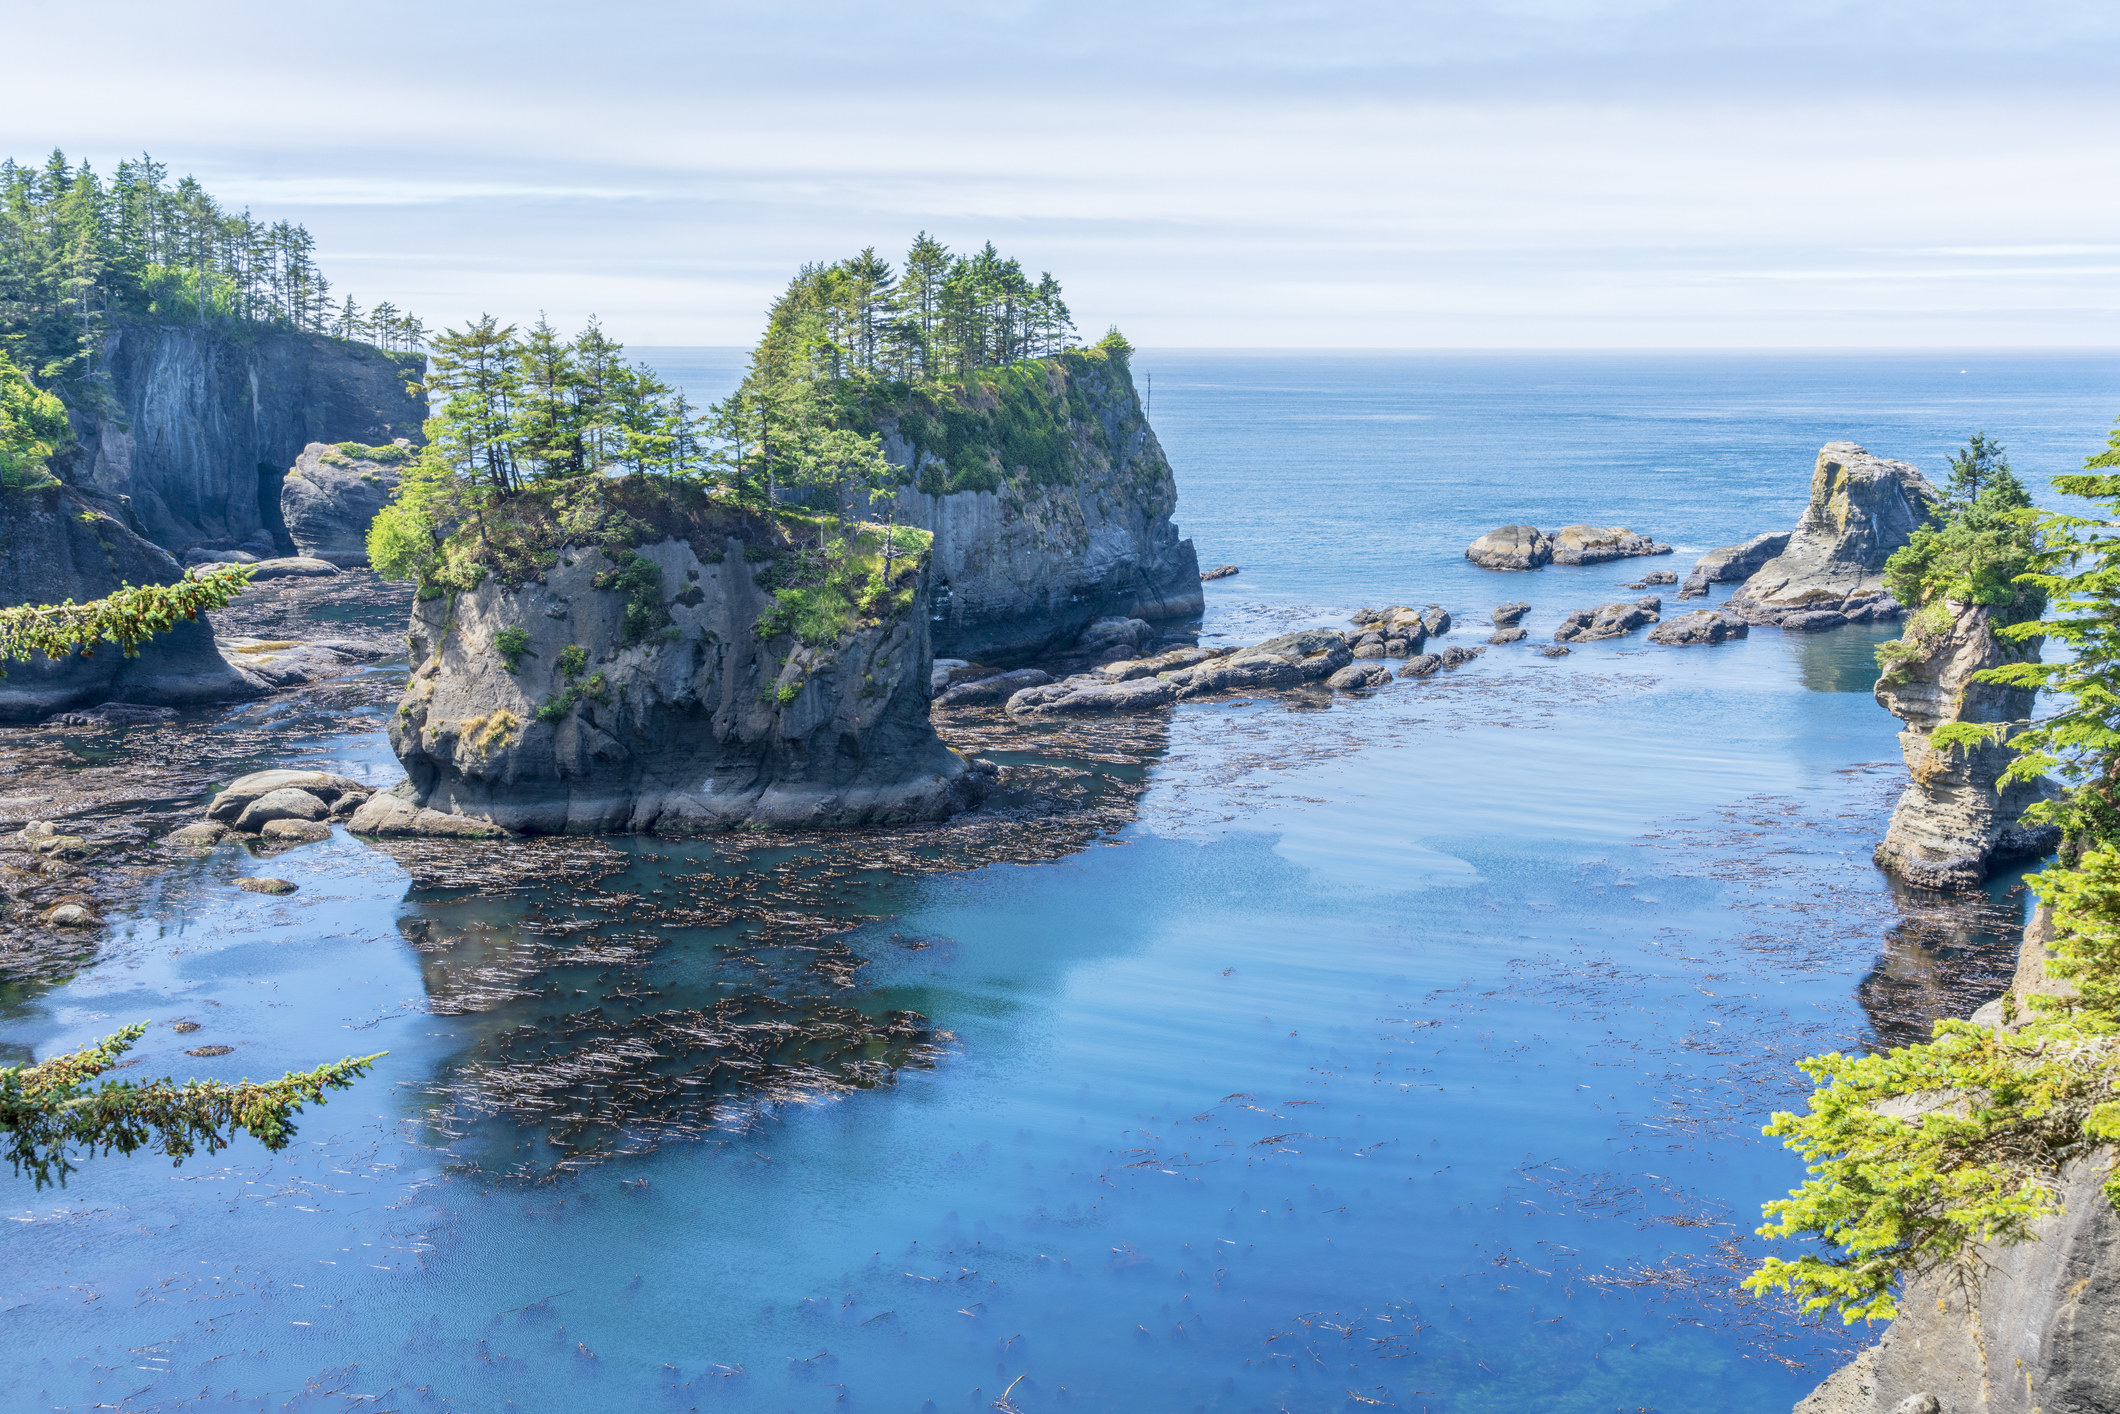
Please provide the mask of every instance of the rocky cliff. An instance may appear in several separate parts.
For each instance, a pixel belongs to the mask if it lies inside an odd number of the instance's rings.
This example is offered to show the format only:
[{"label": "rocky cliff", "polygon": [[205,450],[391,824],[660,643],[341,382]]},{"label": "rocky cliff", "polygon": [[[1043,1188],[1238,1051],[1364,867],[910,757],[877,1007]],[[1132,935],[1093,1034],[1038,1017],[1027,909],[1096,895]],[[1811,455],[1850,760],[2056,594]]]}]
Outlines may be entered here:
[{"label": "rocky cliff", "polygon": [[305,446],[280,486],[280,510],[285,529],[298,554],[326,561],[343,568],[368,565],[367,532],[377,512],[389,502],[400,480],[400,467],[413,456],[409,438],[381,446],[365,447],[355,443],[311,443]]},{"label": "rocky cliff", "polygon": [[[1913,1281],[1898,1302],[1900,1312],[1880,1342],[1835,1373],[1796,1406],[1796,1414],[2120,1414],[2120,1215],[2101,1189],[2117,1157],[2107,1149],[2073,1161],[2060,1174],[2061,1213],[2034,1222],[2034,1242],[1976,1249],[1961,1263]],[[2026,927],[2013,994],[2066,990],[2046,973],[2048,930],[2043,907]],[[2012,1009],[1999,998],[1974,1013],[1974,1022],[2005,1025],[2005,1013],[2024,1015],[2022,1001]]]},{"label": "rocky cliff", "polygon": [[1177,496],[1171,467],[1145,417],[1123,355],[1089,349],[982,371],[975,381],[955,391],[912,389],[869,410],[868,420],[910,482],[897,495],[897,519],[933,533],[933,632],[938,654],[992,660],[1067,643],[1095,619],[1112,616],[1159,620],[1199,614],[1204,607],[1196,553],[1172,522]]},{"label": "rocky cliff", "polygon": [[511,502],[515,524],[488,528],[513,542],[512,556],[470,566],[474,583],[418,601],[410,634],[414,669],[389,735],[410,779],[403,788],[367,801],[348,826],[358,834],[465,833],[467,825],[539,833],[628,831],[678,834],[736,827],[848,825],[942,818],[975,798],[983,776],[938,739],[928,721],[930,654],[925,534],[900,531],[905,546],[884,586],[878,535],[866,536],[859,561],[821,565],[817,552],[693,487],[666,491],[630,478],[596,487],[603,513]]},{"label": "rocky cliff", "polygon": [[1907,723],[1899,741],[1912,779],[1895,808],[1885,840],[1876,849],[1875,862],[1912,884],[1937,889],[1977,889],[2000,863],[2049,853],[2059,842],[2057,829],[2020,822],[2023,811],[2046,793],[2044,782],[2016,782],[1997,788],[1997,778],[2015,757],[2006,739],[1939,748],[1930,743],[1934,730],[1948,722],[1993,725],[2004,731],[2030,717],[2034,691],[1976,682],[1973,675],[1983,669],[2039,656],[2039,639],[2014,644],[1997,637],[1997,609],[1937,600],[1908,618],[1903,637],[1883,653],[1885,668],[1873,690],[1878,703]]},{"label": "rocky cliff", "polygon": [[[27,603],[87,602],[130,584],[173,583],[182,577],[182,569],[171,554],[135,534],[72,487],[51,484],[41,489],[0,491],[0,608]],[[263,689],[232,668],[217,648],[206,622],[184,623],[142,645],[132,659],[110,644],[57,661],[43,659],[3,664],[7,676],[0,680],[0,722],[35,720],[66,709],[109,701],[174,706],[260,695]]]},{"label": "rocky cliff", "polygon": [[293,549],[280,522],[280,479],[309,443],[347,441],[376,445],[419,436],[426,407],[405,385],[421,377],[422,357],[301,332],[248,326],[196,328],[121,321],[111,329],[96,360],[99,377],[67,396],[76,443],[52,462],[57,475],[98,498],[142,535],[176,552],[195,545],[256,546],[269,554]]},{"label": "rocky cliff", "polygon": [[1786,546],[1748,577],[1725,607],[1753,623],[1808,630],[1896,618],[1901,608],[1884,589],[1882,573],[1886,560],[1925,523],[1938,494],[1913,465],[1873,457],[1851,441],[1825,444],[1815,463],[1809,503]]}]

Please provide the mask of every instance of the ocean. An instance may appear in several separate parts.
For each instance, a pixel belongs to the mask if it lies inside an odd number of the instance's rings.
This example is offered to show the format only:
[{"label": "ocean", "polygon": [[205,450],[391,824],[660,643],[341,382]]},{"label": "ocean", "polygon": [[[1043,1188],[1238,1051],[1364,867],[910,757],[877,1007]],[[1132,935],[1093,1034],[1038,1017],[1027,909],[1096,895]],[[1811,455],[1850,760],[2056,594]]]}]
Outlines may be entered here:
[{"label": "ocean", "polygon": [[[180,864],[71,979],[0,994],[0,1038],[11,1061],[75,1047],[132,1020],[200,1019],[196,1036],[151,1030],[140,1072],[261,1077],[337,1055],[388,1051],[372,1077],[307,1117],[288,1151],[86,1161],[65,1190],[7,1189],[0,1275],[0,1400],[7,1408],[613,1410],[1783,1411],[1866,1338],[1734,1289],[1763,1252],[1759,1207],[1802,1179],[1801,1163],[1758,1132],[1770,1111],[1802,1103],[1801,1056],[1906,1039],[2002,987],[2025,906],[2017,876],[1957,905],[1895,891],[1868,859],[1904,779],[1892,719],[1872,699],[1874,627],[1671,650],[1629,636],[1546,661],[1521,644],[1372,696],[1181,703],[1167,722],[1012,741],[1012,753],[1080,773],[1081,814],[1014,830],[813,841],[614,841],[382,852],[341,836],[271,861],[301,891],[282,899],[233,892],[230,877],[267,870],[234,845]],[[1390,603],[1445,605],[1474,645],[1496,603],[1529,600],[1532,641],[1644,571],[1795,521],[1820,444],[1843,438],[1931,473],[1976,428],[2000,439],[2035,489],[2097,449],[2120,406],[2120,357],[2101,355],[1416,355],[1142,350],[1135,359],[1202,564],[1241,567],[1209,585],[1203,635],[1236,642]],[[1671,558],[1505,576],[1469,565],[1463,546],[1498,524],[1623,524],[1676,546]],[[705,402],[741,372],[735,350],[634,350]],[[334,768],[385,783],[398,775],[377,722],[327,739]],[[236,1047],[219,1060],[182,1055],[204,1039]]]}]

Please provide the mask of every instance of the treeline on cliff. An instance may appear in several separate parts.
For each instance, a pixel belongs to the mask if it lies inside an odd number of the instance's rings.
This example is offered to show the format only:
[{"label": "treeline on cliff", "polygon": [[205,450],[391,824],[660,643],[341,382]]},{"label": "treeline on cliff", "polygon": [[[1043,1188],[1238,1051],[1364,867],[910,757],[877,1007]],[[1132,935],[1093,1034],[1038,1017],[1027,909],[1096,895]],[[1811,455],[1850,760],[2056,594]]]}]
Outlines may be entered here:
[{"label": "treeline on cliff", "polygon": [[109,180],[55,150],[40,166],[0,160],[0,357],[12,358],[40,382],[89,374],[101,332],[115,316],[142,316],[172,322],[238,322],[283,326],[396,348],[414,348],[427,337],[422,322],[385,301],[364,312],[350,296],[336,301],[315,257],[313,237],[302,225],[225,210],[193,176],[170,182],[167,166],[148,157],[120,162]]}]

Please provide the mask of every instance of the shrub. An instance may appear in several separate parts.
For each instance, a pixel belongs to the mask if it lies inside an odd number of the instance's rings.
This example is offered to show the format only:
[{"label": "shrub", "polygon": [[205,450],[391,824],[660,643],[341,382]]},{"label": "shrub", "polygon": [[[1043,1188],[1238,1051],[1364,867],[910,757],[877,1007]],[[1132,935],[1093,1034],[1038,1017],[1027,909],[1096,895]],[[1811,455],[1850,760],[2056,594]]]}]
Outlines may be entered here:
[{"label": "shrub", "polygon": [[494,649],[502,656],[506,670],[512,674],[519,673],[521,658],[528,653],[529,634],[519,627],[509,627],[499,631],[494,637]]}]

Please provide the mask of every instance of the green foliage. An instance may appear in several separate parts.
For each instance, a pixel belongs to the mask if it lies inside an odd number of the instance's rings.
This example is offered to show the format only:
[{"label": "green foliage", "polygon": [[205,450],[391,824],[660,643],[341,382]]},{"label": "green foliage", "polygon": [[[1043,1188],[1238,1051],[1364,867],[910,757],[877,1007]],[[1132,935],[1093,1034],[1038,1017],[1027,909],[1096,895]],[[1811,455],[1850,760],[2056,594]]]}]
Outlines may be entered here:
[{"label": "green foliage", "polygon": [[556,723],[567,715],[582,700],[603,701],[608,694],[608,684],[605,674],[600,671],[583,680],[576,681],[573,674],[568,674],[566,684],[559,693],[539,706],[535,714],[538,720],[549,723]]},{"label": "green foliage", "polygon": [[325,1104],[328,1091],[347,1089],[384,1054],[346,1059],[263,1083],[159,1080],[108,1082],[92,1088],[87,1083],[116,1065],[119,1057],[146,1033],[146,1024],[134,1024],[86,1049],[27,1067],[0,1068],[0,1133],[7,1135],[7,1155],[16,1173],[28,1170],[39,1189],[74,1172],[73,1154],[131,1154],[150,1145],[177,1164],[201,1149],[209,1153],[228,1147],[237,1131],[250,1134],[271,1150],[283,1150],[295,1135],[293,1119],[307,1104]]},{"label": "green foliage", "polygon": [[754,629],[762,640],[791,636],[807,646],[820,649],[837,643],[861,621],[894,617],[910,605],[920,561],[931,547],[932,536],[918,528],[868,526],[843,541],[826,541],[826,550],[788,550],[759,581],[774,594],[775,606],[759,618]]},{"label": "green foliage", "polygon": [[24,605],[0,610],[0,661],[26,660],[39,653],[57,660],[77,650],[91,657],[98,643],[114,643],[125,656],[135,656],[141,643],[207,611],[223,607],[247,586],[252,572],[249,566],[227,565],[171,585],[126,586],[108,596],[79,605],[70,600],[58,605]]},{"label": "green foliage", "polygon": [[73,439],[63,404],[56,396],[37,387],[23,371],[0,352],[0,491],[35,489],[56,484],[46,465],[48,457]]},{"label": "green foliage", "polygon": [[587,651],[578,645],[570,645],[561,652],[557,665],[564,681],[571,682],[580,677],[586,669],[588,658]]},{"label": "green foliage", "polygon": [[494,636],[494,649],[502,656],[506,670],[512,674],[519,673],[521,658],[528,652],[529,636],[525,630],[513,626],[501,630]]},{"label": "green foliage", "polygon": [[1953,456],[1950,488],[1926,525],[1887,561],[1884,573],[1886,587],[1901,604],[1914,609],[1940,599],[2000,608],[2007,622],[2036,617],[2044,610],[2045,596],[2036,584],[2022,579],[2037,563],[2042,543],[2029,493],[2010,469],[2002,446],[1975,432],[1965,450]]},{"label": "green foliage", "polygon": [[1115,325],[1109,327],[1107,333],[1098,341],[1097,348],[1121,359],[1129,358],[1134,351],[1133,347]]},{"label": "green foliage", "polygon": [[601,590],[620,590],[627,598],[622,634],[622,645],[632,646],[646,639],[671,621],[663,599],[663,571],[656,562],[625,549],[610,552],[617,563],[614,568],[593,578],[594,587]]},{"label": "green foliage", "polygon": [[387,465],[400,465],[410,461],[418,454],[412,450],[395,444],[371,446],[354,442],[341,442],[334,445],[336,451],[351,459]]}]

